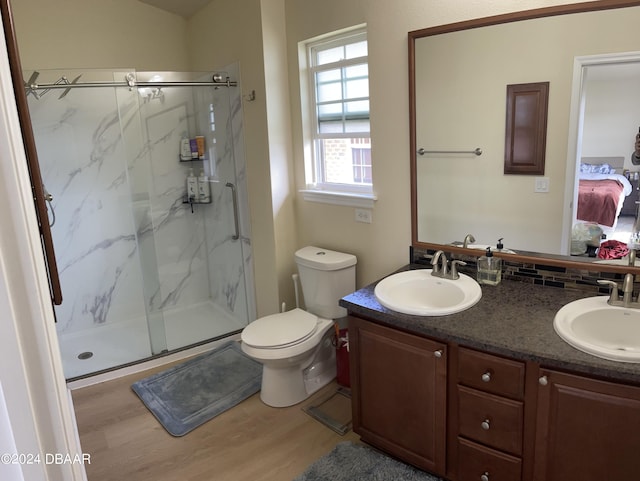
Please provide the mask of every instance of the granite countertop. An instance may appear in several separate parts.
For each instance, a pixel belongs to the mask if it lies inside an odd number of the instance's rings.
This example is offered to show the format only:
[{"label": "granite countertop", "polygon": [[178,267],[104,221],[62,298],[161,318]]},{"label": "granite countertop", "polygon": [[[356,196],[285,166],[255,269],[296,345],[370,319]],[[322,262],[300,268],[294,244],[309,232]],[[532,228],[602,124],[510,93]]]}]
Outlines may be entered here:
[{"label": "granite countertop", "polygon": [[[504,279],[498,286],[481,285],[483,297],[476,305],[466,311],[446,316],[435,317],[417,316],[399,313],[381,306],[374,295],[375,282],[341,299],[339,304],[354,315],[360,315],[375,322],[439,340],[521,360],[535,361],[543,367],[562,369],[620,381],[640,383],[640,363],[608,361],[582,352],[570,346],[555,333],[553,326],[554,315],[563,305],[592,294],[575,290],[541,286]],[[398,271],[424,268],[424,266],[411,264],[404,267]]]}]

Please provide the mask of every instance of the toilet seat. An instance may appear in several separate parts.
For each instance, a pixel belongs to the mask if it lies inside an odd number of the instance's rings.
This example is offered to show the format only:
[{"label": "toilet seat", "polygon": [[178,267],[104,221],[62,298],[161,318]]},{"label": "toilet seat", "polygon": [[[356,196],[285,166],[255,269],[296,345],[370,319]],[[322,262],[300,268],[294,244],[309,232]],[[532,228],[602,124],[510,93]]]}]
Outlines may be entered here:
[{"label": "toilet seat", "polygon": [[257,319],[244,328],[241,335],[242,342],[255,348],[266,349],[277,349],[286,348],[303,342],[315,334],[318,322],[318,317],[299,308],[294,309],[283,313],[274,314]]}]

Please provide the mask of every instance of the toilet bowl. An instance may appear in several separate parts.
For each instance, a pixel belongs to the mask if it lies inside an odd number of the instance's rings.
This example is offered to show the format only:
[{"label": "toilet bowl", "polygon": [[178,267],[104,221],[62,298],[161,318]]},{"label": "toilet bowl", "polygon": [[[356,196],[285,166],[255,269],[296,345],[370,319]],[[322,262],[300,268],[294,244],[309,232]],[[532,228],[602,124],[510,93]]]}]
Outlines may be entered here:
[{"label": "toilet bowl", "polygon": [[301,309],[297,308],[287,312],[264,317],[255,321],[245,328],[241,334],[242,342],[241,347],[244,353],[263,364],[262,385],[260,397],[265,404],[275,407],[285,407],[299,403],[332,380],[335,376],[335,349],[333,345],[333,321],[320,318]]},{"label": "toilet bowl", "polygon": [[333,319],[346,315],[346,311],[338,305],[339,299],[355,290],[355,256],[310,246],[300,249],[295,254],[307,310],[296,308],[289,311],[259,318],[243,329],[241,336],[241,348],[245,354],[263,364],[262,384],[260,397],[265,404],[275,407],[287,407],[301,402],[336,377],[336,370]]}]

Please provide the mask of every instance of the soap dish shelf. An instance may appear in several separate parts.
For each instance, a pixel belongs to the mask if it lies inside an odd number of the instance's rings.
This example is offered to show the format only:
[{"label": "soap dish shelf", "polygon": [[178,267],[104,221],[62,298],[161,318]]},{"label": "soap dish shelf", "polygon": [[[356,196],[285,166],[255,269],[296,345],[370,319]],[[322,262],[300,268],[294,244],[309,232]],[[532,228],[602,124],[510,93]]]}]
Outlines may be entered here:
[{"label": "soap dish shelf", "polygon": [[204,205],[211,204],[212,200],[211,199],[207,202],[200,202],[190,201],[188,197],[184,195],[182,203],[186,204],[191,206],[191,212],[194,213],[193,206],[196,205]]}]

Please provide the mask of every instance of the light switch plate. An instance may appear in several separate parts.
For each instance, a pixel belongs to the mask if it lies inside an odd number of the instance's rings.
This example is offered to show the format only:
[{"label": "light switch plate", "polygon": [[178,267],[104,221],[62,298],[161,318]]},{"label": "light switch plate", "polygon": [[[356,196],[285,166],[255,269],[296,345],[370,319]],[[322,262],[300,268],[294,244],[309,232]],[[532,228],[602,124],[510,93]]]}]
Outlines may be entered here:
[{"label": "light switch plate", "polygon": [[549,191],[549,184],[550,182],[548,177],[536,177],[535,179],[535,183],[534,192],[539,193],[548,193]]}]

